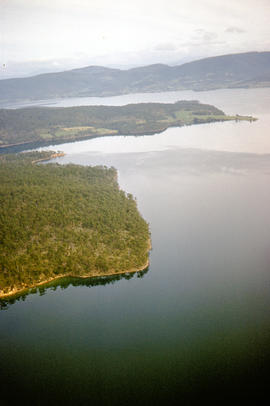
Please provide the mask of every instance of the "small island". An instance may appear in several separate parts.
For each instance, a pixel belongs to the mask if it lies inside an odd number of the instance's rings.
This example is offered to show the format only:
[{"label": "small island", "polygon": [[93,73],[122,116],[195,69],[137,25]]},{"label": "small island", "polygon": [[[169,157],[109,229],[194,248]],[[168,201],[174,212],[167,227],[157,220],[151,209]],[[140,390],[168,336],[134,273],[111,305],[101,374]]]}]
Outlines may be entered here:
[{"label": "small island", "polygon": [[51,152],[30,152],[18,154],[6,154],[0,156],[0,284],[0,298],[5,298],[62,277],[72,276],[82,278],[106,276],[144,270],[149,264],[148,254],[151,247],[149,227],[138,211],[136,202],[133,196],[119,189],[116,169],[102,166],[92,167],[69,164],[63,165],[53,163],[37,164],[58,155]]},{"label": "small island", "polygon": [[213,106],[195,101],[180,101],[175,103],[141,103],[122,106],[85,106],[60,108],[42,107],[31,107],[19,109],[0,109],[0,148],[3,150],[8,147],[19,145],[29,145],[33,143],[40,143],[40,145],[48,145],[99,137],[121,135],[149,135],[162,132],[171,127],[179,127],[187,125],[233,120],[238,121],[243,120],[252,121],[256,119],[250,116],[227,115],[219,109]]}]

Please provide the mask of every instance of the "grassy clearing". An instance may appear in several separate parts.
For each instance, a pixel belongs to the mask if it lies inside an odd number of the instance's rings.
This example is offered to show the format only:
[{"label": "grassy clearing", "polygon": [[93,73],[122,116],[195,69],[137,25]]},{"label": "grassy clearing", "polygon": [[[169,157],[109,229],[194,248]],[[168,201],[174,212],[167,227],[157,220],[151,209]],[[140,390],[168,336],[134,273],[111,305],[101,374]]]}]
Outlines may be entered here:
[{"label": "grassy clearing", "polygon": [[0,121],[5,124],[0,133],[0,140],[4,145],[42,141],[72,141],[93,136],[122,135],[154,134],[163,131],[171,126],[181,126],[208,122],[234,120],[239,121],[246,120],[254,122],[254,118],[247,116],[227,116],[220,110],[213,106],[192,101],[181,101],[174,103],[141,103],[122,106],[86,106],[62,108],[32,108],[12,110],[0,110]]}]

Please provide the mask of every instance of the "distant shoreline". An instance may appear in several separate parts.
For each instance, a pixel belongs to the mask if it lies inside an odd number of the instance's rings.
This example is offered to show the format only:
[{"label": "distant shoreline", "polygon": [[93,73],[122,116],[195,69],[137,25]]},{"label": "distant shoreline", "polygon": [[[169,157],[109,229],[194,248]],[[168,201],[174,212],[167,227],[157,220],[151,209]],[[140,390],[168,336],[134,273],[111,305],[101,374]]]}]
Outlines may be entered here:
[{"label": "distant shoreline", "polygon": [[138,93],[150,93],[174,91],[205,91],[228,88],[246,88],[269,87],[270,83],[269,69],[270,51],[250,51],[245,52],[226,54],[200,58],[192,61],[171,65],[164,63],[157,63],[141,66],[121,68],[93,65],[53,72],[44,72],[40,71],[23,77],[10,77],[0,80],[0,91],[2,103],[23,102],[30,100],[52,100],[61,98],[98,97],[111,97],[119,95]]},{"label": "distant shoreline", "polygon": [[[89,140],[92,139],[108,137],[123,136],[127,137],[130,136],[152,136],[156,134],[160,134],[166,131],[167,129],[176,127],[181,128],[187,126],[202,124],[207,124],[219,122],[232,121],[257,121],[258,119],[251,116],[242,116],[238,115],[234,116],[228,116],[224,115],[224,118],[213,119],[206,120],[202,122],[195,122],[182,124],[178,123],[173,124],[169,125],[157,130],[149,131],[135,131],[132,133],[125,133],[119,132],[116,134],[91,134],[84,136],[65,139],[63,137],[60,141],[59,138],[51,139],[47,141],[35,140],[37,141],[28,141],[17,143],[2,145],[4,144],[0,144],[0,154],[5,152],[5,150],[10,149],[12,150],[7,153],[20,152],[26,150],[23,148],[29,146],[30,149],[36,149],[42,147],[47,147],[53,145],[59,145],[63,144]],[[20,148],[22,148],[18,151],[13,151],[13,149]]]}]

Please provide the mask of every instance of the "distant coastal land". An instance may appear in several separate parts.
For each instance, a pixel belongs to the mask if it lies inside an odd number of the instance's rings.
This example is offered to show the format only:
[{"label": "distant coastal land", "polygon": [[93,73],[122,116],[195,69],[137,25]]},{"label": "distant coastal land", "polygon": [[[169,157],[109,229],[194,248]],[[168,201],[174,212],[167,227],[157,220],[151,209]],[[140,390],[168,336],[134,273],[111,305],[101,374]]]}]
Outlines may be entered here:
[{"label": "distant coastal land", "polygon": [[100,97],[134,93],[145,93],[184,90],[190,90],[199,91],[226,88],[247,88],[270,87],[270,52],[249,52],[209,57],[179,65],[171,66],[162,63],[122,70],[100,66],[90,66],[59,72],[42,74],[25,78],[0,79],[0,102],[12,102],[77,97],[91,97],[96,96]]},{"label": "distant coastal land", "polygon": [[85,106],[60,108],[42,107],[36,107],[17,109],[0,109],[0,147],[2,151],[6,148],[18,145],[22,146],[38,142],[44,145],[48,145],[91,138],[120,135],[149,135],[162,132],[168,128],[172,127],[231,120],[245,120],[252,121],[256,119],[250,116],[228,115],[214,106],[193,101],[179,101],[175,103],[141,103],[122,106]]}]

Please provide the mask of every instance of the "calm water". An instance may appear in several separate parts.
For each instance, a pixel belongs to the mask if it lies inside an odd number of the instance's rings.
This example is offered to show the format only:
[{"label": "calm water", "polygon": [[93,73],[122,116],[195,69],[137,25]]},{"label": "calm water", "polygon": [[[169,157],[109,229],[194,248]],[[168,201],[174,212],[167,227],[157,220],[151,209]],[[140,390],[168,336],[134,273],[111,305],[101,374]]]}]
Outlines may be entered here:
[{"label": "calm water", "polygon": [[[181,92],[158,94],[132,95],[102,99],[104,104],[123,104],[133,101],[171,101],[179,99],[195,99],[216,105],[228,113],[252,114],[260,118],[256,123],[217,123],[168,130],[162,134],[144,137],[111,137],[60,145],[56,149],[65,151],[67,156],[57,159],[59,163],[73,162],[85,165],[106,164],[118,168],[120,187],[136,196],[141,213],[150,224],[153,248],[150,258],[150,269],[143,275],[135,275],[130,279],[124,278],[105,284],[74,286],[69,282],[25,297],[25,301],[17,301],[0,313],[1,394],[7,405],[17,404],[13,398],[15,392],[31,404],[77,404],[112,405],[156,402],[178,404],[180,398],[185,406],[200,401],[203,397],[214,398],[218,401],[253,397],[257,400],[267,395],[270,366],[270,167],[270,91],[266,89],[249,90],[223,90],[203,93]],[[72,103],[70,99],[60,103]],[[81,105],[85,99],[75,102]]]}]

